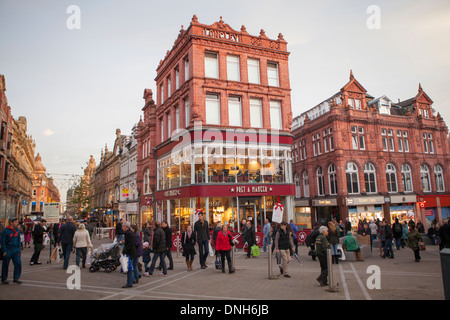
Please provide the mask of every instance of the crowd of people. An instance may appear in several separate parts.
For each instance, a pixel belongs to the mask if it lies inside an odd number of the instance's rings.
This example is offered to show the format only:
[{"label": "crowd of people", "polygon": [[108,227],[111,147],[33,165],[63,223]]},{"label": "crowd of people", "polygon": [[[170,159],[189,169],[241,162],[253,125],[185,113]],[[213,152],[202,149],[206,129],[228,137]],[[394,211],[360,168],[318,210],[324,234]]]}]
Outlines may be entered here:
[{"label": "crowd of people", "polygon": [[[419,220],[416,225],[413,219],[402,224],[396,219],[392,225],[385,220],[368,221],[360,220],[355,231],[347,218],[345,222],[335,220],[314,224],[312,231],[304,241],[310,249],[308,254],[314,260],[318,259],[321,271],[317,280],[321,286],[327,285],[327,249],[331,249],[331,263],[338,264],[343,250],[355,253],[357,261],[362,261],[361,250],[356,237],[369,237],[371,248],[377,240],[381,258],[394,258],[394,250],[407,247],[413,251],[416,263],[421,261],[420,252],[424,227]],[[71,252],[76,254],[75,262],[78,267],[85,268],[89,251],[92,247],[91,239],[94,228],[91,224],[76,222],[70,216],[57,223],[47,225],[46,219],[40,219],[31,226],[20,221],[16,218],[10,218],[8,225],[3,231],[1,237],[1,245],[3,261],[2,268],[2,284],[7,284],[8,268],[11,260],[14,266],[13,282],[20,284],[20,280],[22,265],[20,252],[25,248],[30,248],[33,239],[33,253],[29,262],[30,266],[42,264],[39,259],[44,246],[51,244],[62,249],[63,269],[68,269]],[[172,254],[172,230],[166,221],[143,224],[141,234],[138,227],[120,219],[116,226],[116,240],[122,247],[122,254],[128,258],[127,283],[122,287],[129,288],[140,281],[141,276],[152,277],[156,268],[162,276],[167,276],[169,270],[174,270]],[[188,225],[181,236],[180,250],[185,259],[188,272],[193,270],[194,257],[198,254],[200,269],[208,269],[207,260],[211,250],[215,252],[216,268],[225,273],[227,265],[229,274],[234,273],[231,251],[236,242],[226,224],[216,223],[211,236],[208,222],[200,212],[194,226]],[[297,227],[294,222],[271,223],[266,218],[263,228],[262,252],[267,252],[269,244],[277,258],[281,275],[290,279],[288,264],[298,253]],[[430,227],[426,235],[434,245],[439,245],[441,249],[450,247],[450,225],[448,220]],[[250,221],[242,220],[239,232],[247,249],[246,259],[250,259],[255,253],[251,248],[257,245],[255,229]]]}]

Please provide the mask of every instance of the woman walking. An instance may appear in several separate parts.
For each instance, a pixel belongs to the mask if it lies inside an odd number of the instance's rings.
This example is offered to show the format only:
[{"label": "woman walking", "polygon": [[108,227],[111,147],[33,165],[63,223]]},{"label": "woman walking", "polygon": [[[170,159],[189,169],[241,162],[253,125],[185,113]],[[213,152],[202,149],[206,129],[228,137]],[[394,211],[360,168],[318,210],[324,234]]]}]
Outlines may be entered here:
[{"label": "woman walking", "polygon": [[181,240],[182,250],[182,254],[186,259],[187,270],[190,271],[192,270],[192,266],[194,259],[195,253],[196,255],[195,246],[196,240],[195,233],[192,232],[192,227],[193,226],[189,225],[186,227],[186,231],[182,234]]},{"label": "woman walking", "polygon": [[217,236],[216,245],[216,252],[219,252],[221,256],[222,269],[222,273],[225,273],[225,256],[228,263],[228,267],[229,271],[230,274],[234,272],[232,268],[232,264],[230,252],[231,252],[231,244],[233,239],[227,225],[224,224],[222,227],[222,230],[218,232]]},{"label": "woman walking", "polygon": [[421,239],[420,233],[416,230],[415,231],[415,227],[412,223],[409,226],[409,232],[407,236],[408,238],[408,247],[412,249],[414,253],[415,257],[415,262],[420,262],[421,259],[420,254],[420,249],[418,243]]},{"label": "woman walking", "polygon": [[85,268],[87,253],[88,248],[92,248],[92,244],[90,238],[89,233],[86,229],[84,224],[80,224],[77,230],[74,234],[73,241],[73,246],[75,247],[76,251],[76,264],[79,268],[80,261],[80,257],[82,261],[82,268]]},{"label": "woman walking", "polygon": [[27,223],[25,226],[24,239],[25,243],[24,247],[26,247],[30,248],[31,237],[32,233],[30,226]]}]

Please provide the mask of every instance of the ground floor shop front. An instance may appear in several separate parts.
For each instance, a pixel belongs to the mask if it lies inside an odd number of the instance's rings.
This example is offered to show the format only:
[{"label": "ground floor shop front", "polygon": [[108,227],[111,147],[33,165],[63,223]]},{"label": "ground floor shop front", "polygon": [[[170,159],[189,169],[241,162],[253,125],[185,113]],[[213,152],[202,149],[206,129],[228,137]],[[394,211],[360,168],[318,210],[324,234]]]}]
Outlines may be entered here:
[{"label": "ground floor shop front", "polygon": [[[387,196],[381,195],[353,196],[340,196],[317,199],[295,199],[295,211],[297,216],[307,221],[307,227],[310,228],[310,225],[316,221],[322,223],[335,219],[337,222],[344,221],[348,218],[352,225],[352,229],[356,231],[360,221],[367,221],[367,222],[385,219],[392,224],[397,217],[401,223],[407,222],[411,219],[417,220],[422,218],[420,207],[415,194],[407,195],[391,195]],[[449,198],[449,213],[450,211],[450,196]]]},{"label": "ground floor shop front", "polygon": [[272,221],[275,208],[280,204],[283,209],[283,220],[288,221],[292,219],[294,210],[293,196],[294,190],[292,185],[230,185],[226,186],[208,185],[202,185],[157,192],[155,196],[155,202],[153,206],[149,205],[144,207],[142,212],[143,222],[167,220],[171,228],[176,231],[184,230],[189,225],[193,225],[198,218],[198,211],[203,212],[211,227],[220,222],[228,225],[230,230],[238,233],[242,219],[251,222],[257,232],[262,230],[265,219]]}]

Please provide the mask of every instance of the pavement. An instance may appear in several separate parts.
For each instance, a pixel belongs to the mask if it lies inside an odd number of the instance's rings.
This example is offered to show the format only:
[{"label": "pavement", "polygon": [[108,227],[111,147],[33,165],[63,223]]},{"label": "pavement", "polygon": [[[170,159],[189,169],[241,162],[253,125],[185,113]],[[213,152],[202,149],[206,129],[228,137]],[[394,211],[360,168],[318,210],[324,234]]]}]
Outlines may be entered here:
[{"label": "pavement", "polygon": [[[173,251],[174,271],[168,271],[168,276],[162,277],[156,269],[152,277],[143,277],[131,288],[125,289],[121,288],[126,282],[126,275],[120,273],[119,269],[107,274],[102,270],[92,273],[87,268],[79,270],[79,282],[74,281],[75,273],[67,273],[62,267],[62,263],[47,263],[49,252],[47,248],[41,254],[40,261],[44,264],[30,266],[29,261],[33,252],[33,247],[23,249],[22,254],[22,284],[18,285],[12,282],[13,266],[11,261],[9,269],[10,285],[0,285],[0,300],[208,300],[212,301],[241,300],[411,300],[445,300],[438,246],[427,246],[426,251],[421,252],[422,261],[416,264],[412,250],[406,248],[394,251],[395,259],[382,259],[379,255],[379,248],[373,248],[372,255],[363,262],[343,261],[333,267],[334,290],[330,292],[328,286],[321,288],[316,280],[320,272],[319,261],[313,261],[307,254],[309,250],[303,246],[298,247],[301,264],[295,259],[288,264],[290,279],[279,275],[279,270],[274,258],[273,280],[269,278],[268,265],[268,254],[261,251],[260,257],[245,259],[246,253],[241,250],[235,253],[236,272],[232,274],[218,272],[214,267],[214,257],[208,257],[208,269],[201,269],[196,254],[192,272],[187,270],[184,257]],[[93,239],[94,249],[103,243],[111,243],[109,239]],[[71,254],[70,264],[75,264],[75,255]],[[80,284],[80,288],[68,288],[76,283]]]}]

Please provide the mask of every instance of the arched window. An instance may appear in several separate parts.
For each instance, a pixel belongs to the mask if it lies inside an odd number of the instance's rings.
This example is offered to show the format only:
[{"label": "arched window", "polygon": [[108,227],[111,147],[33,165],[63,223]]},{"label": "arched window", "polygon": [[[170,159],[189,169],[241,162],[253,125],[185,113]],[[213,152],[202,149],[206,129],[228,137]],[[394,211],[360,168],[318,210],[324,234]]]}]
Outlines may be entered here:
[{"label": "arched window", "polygon": [[410,166],[407,164],[403,164],[401,168],[402,181],[404,192],[412,192],[413,190],[413,188],[411,170]]},{"label": "arched window", "polygon": [[445,188],[443,171],[440,165],[435,165],[434,170],[436,185],[436,190],[437,192],[441,192],[445,191]]},{"label": "arched window", "polygon": [[296,172],[294,177],[295,187],[295,196],[296,198],[300,198],[301,196],[301,192],[300,177],[298,173]]},{"label": "arched window", "polygon": [[349,162],[346,167],[346,171],[347,189],[348,194],[359,194],[359,187],[358,174],[358,170],[357,166],[353,163]]},{"label": "arched window", "polygon": [[322,167],[318,167],[316,171],[317,183],[317,191],[319,196],[321,196],[325,195],[325,188],[324,177]]},{"label": "arched window", "polygon": [[420,173],[422,185],[423,192],[431,192],[431,185],[429,171],[428,167],[426,165],[422,164],[420,167]]},{"label": "arched window", "polygon": [[394,165],[389,163],[389,164],[386,165],[386,176],[387,186],[388,192],[397,192],[397,185],[396,174],[396,170]]},{"label": "arched window", "polygon": [[304,197],[310,197],[309,181],[309,177],[307,172],[306,169],[303,173],[303,187]]},{"label": "arched window", "polygon": [[120,189],[118,185],[116,185],[114,189],[114,193],[113,202],[119,202],[120,198]]},{"label": "arched window", "polygon": [[365,189],[366,193],[375,193],[377,192],[376,183],[376,173],[374,165],[371,163],[366,163],[364,167],[364,169]]},{"label": "arched window", "polygon": [[151,193],[150,182],[150,173],[149,169],[147,169],[144,174],[143,187],[144,194],[149,194]]},{"label": "arched window", "polygon": [[329,191],[330,195],[336,195],[337,193],[337,177],[336,170],[334,164],[330,164],[328,168],[329,187]]}]

